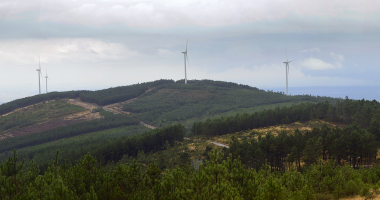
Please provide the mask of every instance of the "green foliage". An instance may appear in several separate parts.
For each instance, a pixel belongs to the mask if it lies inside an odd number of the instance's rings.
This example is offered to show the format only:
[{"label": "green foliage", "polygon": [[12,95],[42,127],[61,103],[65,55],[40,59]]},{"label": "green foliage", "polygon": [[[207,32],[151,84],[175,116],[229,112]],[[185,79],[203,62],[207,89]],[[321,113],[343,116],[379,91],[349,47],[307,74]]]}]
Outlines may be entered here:
[{"label": "green foliage", "polygon": [[147,90],[153,87],[155,87],[163,84],[167,84],[174,83],[174,81],[170,80],[159,80],[157,81],[144,83],[131,85],[129,86],[123,86],[96,91],[89,93],[81,93],[80,96],[81,100],[86,102],[95,103],[99,105],[106,105],[120,102],[129,100],[139,96],[143,94]]},{"label": "green foliage", "polygon": [[19,99],[6,103],[0,105],[0,115],[5,114],[14,110],[20,108],[31,105],[46,101],[58,99],[70,98],[74,98],[78,97],[82,93],[87,93],[90,91],[68,91],[66,92],[50,92],[46,94],[34,95],[36,96],[21,98],[23,99]]},{"label": "green foliage", "polygon": [[[121,138],[130,136],[150,130],[144,126],[140,125],[135,125],[133,126],[127,126],[110,129],[105,130],[62,139],[30,147],[28,147],[18,150],[20,160],[24,158],[26,163],[30,162],[34,160],[35,163],[38,163],[42,172],[47,169],[51,159],[52,160],[56,157],[50,152],[54,152],[56,149],[60,149],[60,155],[58,161],[59,163],[63,163],[65,159],[68,162],[75,163],[76,160],[81,159],[89,152],[91,152],[96,149],[103,145],[113,141]],[[0,155],[0,162],[5,161],[12,152],[5,152]]]},{"label": "green foliage", "polygon": [[333,198],[333,196],[329,194],[318,193],[316,194],[315,195],[316,200],[332,200]]},{"label": "green foliage", "polygon": [[370,186],[368,185],[364,185],[360,192],[360,196],[367,196],[370,192]]},{"label": "green foliage", "polygon": [[[276,136],[269,132],[263,137],[259,137],[255,139],[239,141],[236,136],[231,137],[229,148],[224,150],[225,154],[231,154],[234,159],[241,158],[243,164],[247,166],[258,170],[265,161],[271,166],[271,170],[283,172],[290,169],[290,166],[294,165],[300,170],[302,170],[300,164],[302,159],[306,167],[316,163],[329,162],[333,164],[342,166],[345,163],[350,163],[355,169],[359,169],[359,166],[368,165],[376,159],[378,144],[373,134],[367,132],[355,123],[342,129],[338,127],[330,128],[325,124],[320,128],[313,128],[312,131],[306,131],[302,135],[297,128],[293,133],[282,131]],[[361,178],[364,183],[376,183],[379,179],[380,172],[374,171],[365,171],[361,173]],[[355,176],[351,168],[343,167],[342,176],[346,179],[351,176]],[[321,180],[319,176],[313,177],[320,182],[326,182],[325,187],[329,187],[333,183],[331,179]],[[331,177],[335,174],[327,173]],[[332,170],[332,166],[326,169]],[[342,186],[341,191],[345,188]]]},{"label": "green foliage", "polygon": [[71,137],[83,134],[112,128],[117,127],[129,125],[135,125],[140,124],[138,120],[128,115],[116,115],[112,113],[105,111],[101,111],[102,115],[105,115],[105,118],[82,122],[63,127],[56,128],[41,132],[23,136],[15,138],[11,138],[4,140],[0,140],[0,152],[8,151],[15,148],[22,148],[34,145],[36,145],[64,138]]},{"label": "green foliage", "polygon": [[[279,106],[284,103],[295,104],[308,101],[313,102],[323,102],[327,100],[334,104],[337,99],[329,98],[322,98],[312,97],[308,95],[290,96],[286,96],[280,93],[269,92],[252,87],[232,83],[206,80],[200,81],[193,81],[186,84],[179,82],[172,84],[165,84],[158,86],[154,89],[144,94],[134,101],[123,105],[123,110],[134,113],[134,115],[143,121],[161,126],[168,125],[177,122],[185,123],[186,128],[190,124],[188,123],[225,114],[230,115],[241,112],[254,112],[258,108],[263,106],[274,105]],[[291,120],[289,116],[284,122]]]},{"label": "green foliage", "polygon": [[21,164],[17,165],[18,156],[16,152],[16,150],[14,150],[14,154],[13,157],[9,157],[9,158],[5,163],[0,165],[0,169],[1,175],[3,175],[7,177],[14,176],[16,176],[19,172],[24,166],[24,159]]},{"label": "green foliage", "polygon": [[[353,144],[352,148],[355,148],[357,144],[354,138],[357,133],[351,132],[359,127],[363,128],[367,128],[372,120],[372,124],[369,130],[377,138],[379,124],[371,119],[377,119],[380,114],[380,104],[376,101],[364,101],[366,100],[355,101],[346,99],[342,103],[338,100],[335,105],[331,105],[327,101],[323,103],[302,103],[298,105],[293,105],[289,107],[285,107],[261,111],[250,114],[236,114],[235,116],[223,117],[211,119],[209,118],[204,121],[194,122],[191,131],[193,135],[202,135],[213,136],[229,134],[241,131],[263,127],[271,126],[286,122],[291,123],[304,120],[317,119],[321,119],[352,124],[350,132]],[[337,110],[328,118],[326,118],[327,109]],[[349,116],[350,116],[348,121],[348,114],[346,110],[350,110]],[[374,145],[372,142],[369,146]]]},{"label": "green foliage", "polygon": [[140,151],[146,152],[157,151],[161,150],[163,147],[167,148],[174,145],[175,141],[182,141],[185,133],[185,128],[181,125],[174,125],[170,126],[145,132],[145,133],[136,135],[111,142],[104,145],[93,151],[94,155],[101,159],[105,163],[112,161],[117,162],[125,155],[136,157]]},{"label": "green foliage", "polygon": [[6,131],[11,131],[15,129],[22,128],[35,124],[58,118],[86,110],[84,108],[79,106],[70,104],[63,100],[58,100],[56,101],[52,101],[48,103],[41,103],[27,109],[23,109],[0,118],[0,133]]},{"label": "green foliage", "polygon": [[[271,173],[268,165],[263,165],[260,170],[247,170],[238,159],[232,160],[232,153],[223,161],[224,154],[215,149],[209,155],[210,159],[205,166],[200,165],[198,172],[190,171],[187,167],[182,168],[166,169],[162,175],[159,167],[154,161],[143,171],[141,165],[135,161],[127,164],[117,164],[114,169],[108,171],[98,163],[96,159],[88,154],[83,159],[76,162],[73,166],[64,164],[60,166],[56,159],[44,174],[36,176],[34,169],[30,168],[26,173],[20,173],[17,178],[18,182],[14,183],[11,177],[7,178],[4,174],[0,174],[0,199],[7,199],[140,199],[264,199],[320,200],[347,197],[357,194],[359,190],[356,181],[363,185],[361,178],[363,173],[371,174],[371,171],[378,171],[379,167],[372,169],[363,169],[354,171],[359,176],[352,176],[352,168],[348,172],[346,167],[340,167],[332,168],[333,163],[319,163],[312,165],[303,173],[297,172],[294,168],[282,174]],[[368,198],[373,198],[373,194],[368,192],[371,185],[365,184],[360,193]],[[313,181],[315,180],[331,180],[332,184],[325,188],[326,181]]]}]

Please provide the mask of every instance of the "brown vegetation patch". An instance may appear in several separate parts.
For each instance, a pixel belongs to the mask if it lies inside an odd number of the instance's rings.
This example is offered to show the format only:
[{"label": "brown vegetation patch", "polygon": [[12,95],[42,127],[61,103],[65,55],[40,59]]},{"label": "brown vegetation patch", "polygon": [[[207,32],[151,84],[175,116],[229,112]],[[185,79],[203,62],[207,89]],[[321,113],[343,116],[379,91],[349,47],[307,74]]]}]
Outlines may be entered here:
[{"label": "brown vegetation patch", "polygon": [[63,118],[65,120],[84,120],[88,121],[96,119],[98,119],[104,117],[100,115],[99,112],[93,113],[92,114],[91,110],[87,110],[87,111],[82,112],[70,115]]},{"label": "brown vegetation patch", "polygon": [[55,128],[69,125],[84,121],[86,120],[82,119],[66,120],[65,120],[61,118],[57,119],[54,119],[40,124],[36,124],[31,126],[12,131],[8,134],[10,134],[14,137],[17,137],[27,135],[38,132],[40,132],[48,130]]},{"label": "brown vegetation patch", "polygon": [[[286,131],[290,134],[294,134],[294,132],[296,129],[300,130],[301,134],[307,131],[311,131],[314,127],[320,128],[324,125],[322,124],[327,124],[328,126],[333,127],[337,126],[341,127],[344,125],[338,124],[334,124],[330,123],[320,120],[312,120],[314,121],[310,121],[303,123],[297,122],[289,124],[285,124],[274,126],[265,127],[238,132],[231,134],[224,135],[215,137],[212,140],[219,143],[228,145],[229,144],[231,140],[231,136],[235,136],[239,141],[243,139],[243,138],[250,139],[258,139],[259,135],[264,136],[269,133],[274,134],[272,135],[276,136],[282,131]],[[257,134],[252,134],[255,133]]]},{"label": "brown vegetation patch", "polygon": [[4,134],[0,135],[0,140],[2,140],[8,138],[13,137],[13,135],[9,133]]},{"label": "brown vegetation patch", "polygon": [[95,104],[84,102],[80,101],[80,98],[75,98],[77,99],[70,99],[69,98],[68,103],[75,105],[77,105],[90,110],[98,108],[99,106]]},{"label": "brown vegetation patch", "polygon": [[9,132],[0,136],[0,140],[1,140],[12,137],[17,137],[27,135],[38,132],[40,132],[56,128],[73,124],[84,121],[88,121],[101,118],[103,117],[97,112],[98,113],[93,113],[92,114],[90,110],[87,111],[86,111],[74,114],[61,118],[51,120],[39,124],[35,124],[31,126],[12,131]]}]

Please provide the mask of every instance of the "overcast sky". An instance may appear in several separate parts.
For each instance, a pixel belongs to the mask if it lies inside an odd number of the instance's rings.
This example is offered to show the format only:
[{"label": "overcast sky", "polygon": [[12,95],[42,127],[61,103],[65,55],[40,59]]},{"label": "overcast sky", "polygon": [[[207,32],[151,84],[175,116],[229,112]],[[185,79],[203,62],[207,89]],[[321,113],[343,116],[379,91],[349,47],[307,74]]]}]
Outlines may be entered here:
[{"label": "overcast sky", "polygon": [[[188,38],[188,54],[189,60],[188,79],[209,79],[235,82],[261,88],[274,88],[285,87],[285,66],[282,62],[288,59],[293,60],[290,64],[289,87],[342,86],[380,86],[379,78],[380,70],[380,1],[376,0],[318,0],[314,1],[296,0],[227,0],[207,0],[201,1],[163,0],[155,1],[133,0],[129,1],[117,0],[0,0],[0,102],[5,102],[38,93],[38,75],[37,70],[40,56],[43,76],[48,71],[48,91],[88,89],[92,90],[163,79],[184,79],[184,61],[183,52]],[[44,78],[41,82],[42,91],[45,92],[46,83]]]}]

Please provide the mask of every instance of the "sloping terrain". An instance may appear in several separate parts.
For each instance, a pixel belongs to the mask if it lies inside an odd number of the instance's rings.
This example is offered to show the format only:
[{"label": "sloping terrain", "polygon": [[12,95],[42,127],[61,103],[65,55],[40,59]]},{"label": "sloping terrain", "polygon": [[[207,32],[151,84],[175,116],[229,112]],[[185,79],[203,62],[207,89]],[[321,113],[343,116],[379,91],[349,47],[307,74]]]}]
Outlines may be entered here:
[{"label": "sloping terrain", "polygon": [[[252,113],[256,111],[278,107],[289,106],[305,102],[321,102],[328,101],[331,103],[336,103],[337,99],[325,97],[315,97],[307,95],[295,96],[287,96],[282,93],[262,90],[249,86],[226,82],[206,80],[199,81],[194,80],[184,84],[180,81],[175,82],[172,80],[158,80],[158,81],[93,91],[54,92],[21,99],[6,103],[0,106],[0,113],[4,117],[13,113],[21,113],[27,116],[31,114],[23,112],[32,107],[44,105],[44,102],[54,99],[70,99],[69,103],[80,106],[88,110],[92,110],[101,106],[107,111],[117,114],[128,114],[133,116],[151,127],[161,127],[177,123],[182,123],[188,129],[194,122],[208,118],[233,115],[237,113]],[[34,115],[35,120],[28,120],[27,124],[21,125],[24,127],[47,121],[44,115],[41,119],[42,113],[38,116]],[[9,128],[4,129],[3,123],[0,119],[1,134],[8,134],[3,130],[8,130]],[[51,119],[56,119],[60,117],[54,117],[47,115]],[[20,115],[17,116],[13,114],[13,118],[20,118]],[[51,110],[57,109],[53,107]]]},{"label": "sloping terrain", "polygon": [[266,109],[293,105],[305,102],[315,102],[315,103],[328,101],[335,104],[336,99],[325,97],[312,97],[308,95],[292,96],[287,96],[280,93],[269,92],[252,87],[239,85],[231,83],[211,81],[198,81],[187,84],[180,83],[164,84],[156,87],[150,91],[140,96],[134,100],[125,104],[121,103],[114,106],[113,109],[120,111],[120,107],[125,112],[127,112],[145,122],[158,127],[179,123],[184,124],[188,129],[194,122],[210,118],[233,115],[237,113],[251,113]]},{"label": "sloping terrain", "polygon": [[88,115],[86,109],[79,106],[69,104],[66,100],[62,99],[63,100],[53,100],[40,103],[24,107],[3,115],[1,116],[0,121],[0,140],[10,137],[16,137],[26,135],[33,133],[47,130],[76,123],[82,121],[94,119],[102,117],[98,114],[93,114]]},{"label": "sloping terrain", "polygon": [[[140,125],[134,125],[132,126],[125,126],[98,131],[80,135],[67,138],[59,139],[54,141],[48,142],[41,144],[18,149],[17,151],[20,159],[26,159],[26,163],[33,159],[36,162],[41,166],[45,166],[48,160],[54,159],[54,153],[58,148],[60,151],[60,156],[65,158],[69,161],[74,161],[79,158],[72,156],[84,155],[88,153],[92,149],[97,146],[101,146],[102,144],[106,144],[113,140],[124,137],[133,135],[144,132],[150,130],[144,126]],[[1,162],[7,159],[9,155],[11,155],[13,151],[7,151],[0,154],[0,162]]]}]

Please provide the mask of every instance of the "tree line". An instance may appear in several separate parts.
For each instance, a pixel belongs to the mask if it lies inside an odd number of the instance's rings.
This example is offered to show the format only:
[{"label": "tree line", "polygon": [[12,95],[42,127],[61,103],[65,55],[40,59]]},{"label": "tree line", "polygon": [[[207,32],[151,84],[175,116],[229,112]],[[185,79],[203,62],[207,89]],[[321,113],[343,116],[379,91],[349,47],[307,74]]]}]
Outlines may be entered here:
[{"label": "tree line", "polygon": [[242,158],[242,163],[251,168],[258,169],[267,161],[273,171],[282,171],[289,170],[291,166],[296,166],[300,171],[303,167],[315,164],[320,159],[324,161],[335,160],[337,165],[343,165],[348,164],[354,168],[358,168],[363,165],[368,166],[376,159],[379,144],[374,134],[361,128],[356,122],[342,129],[338,127],[331,128],[325,124],[322,128],[313,128],[311,131],[307,130],[303,134],[297,129],[292,133],[286,131],[282,131],[276,136],[269,132],[264,136],[259,135],[257,139],[239,141],[236,137],[232,136],[232,140],[229,144],[230,148],[225,150],[226,154],[231,153],[234,158]]},{"label": "tree line", "polygon": [[114,103],[122,102],[139,96],[149,89],[163,84],[167,84],[174,83],[174,81],[172,80],[162,80],[164,79],[160,80],[138,84],[131,85],[127,86],[123,86],[101,90],[94,91],[90,93],[84,93],[80,94],[80,96],[81,100],[86,102],[95,103],[102,106]]},{"label": "tree line", "polygon": [[239,159],[233,159],[231,154],[223,161],[224,154],[219,152],[215,149],[209,156],[210,160],[196,170],[187,165],[182,168],[167,170],[162,174],[157,164],[153,162],[143,171],[141,165],[135,162],[128,164],[120,164],[109,170],[99,164],[95,158],[88,154],[74,165],[58,162],[59,150],[56,154],[56,159],[52,161],[48,169],[43,175],[39,175],[39,166],[35,163],[30,163],[29,170],[23,173],[24,161],[19,161],[16,152],[4,163],[0,164],[0,199],[86,199],[90,200],[103,199],[153,199],[158,200],[165,199],[226,199],[245,200],[252,199],[265,200],[306,199],[310,200],[329,199],[338,199],[359,194],[369,199],[374,198],[380,187],[380,167],[368,168],[355,170],[349,166],[334,167],[334,161],[326,163],[321,161],[316,164],[312,165],[303,172],[299,172],[293,168],[283,173],[273,173],[268,165],[264,165],[258,170],[247,170]]},{"label": "tree line", "polygon": [[380,137],[380,104],[376,100],[370,101],[364,99],[357,101],[351,100],[346,97],[346,99],[342,101],[338,100],[334,106],[328,102],[320,103],[302,103],[298,105],[293,105],[289,107],[284,107],[266,110],[249,114],[236,114],[235,116],[223,117],[211,119],[209,118],[204,121],[194,122],[190,132],[194,135],[203,135],[212,137],[213,136],[229,134],[245,130],[282,124],[292,123],[299,121],[307,121],[313,119],[323,119],[328,121],[349,124],[356,122],[363,128],[369,128],[379,141]]},{"label": "tree line", "polygon": [[185,134],[185,128],[181,125],[173,125],[166,127],[152,130],[141,133],[132,131],[130,133],[120,137],[112,138],[101,137],[99,138],[89,139],[75,142],[67,145],[65,144],[58,145],[54,147],[42,147],[32,150],[23,150],[20,155],[21,158],[25,158],[29,161],[33,160],[38,162],[39,168],[43,173],[48,167],[52,156],[50,152],[54,152],[58,147],[61,151],[60,152],[59,162],[67,161],[68,162],[74,163],[78,160],[83,159],[83,156],[89,152],[96,157],[100,164],[104,166],[111,162],[116,163],[123,157],[132,157],[136,158],[138,154],[142,152],[151,153],[167,148],[174,145],[176,141],[179,142],[183,141],[183,137]]},{"label": "tree line", "polygon": [[0,141],[0,152],[10,151],[10,150],[23,148],[40,144],[64,138],[71,137],[87,133],[118,127],[122,126],[135,125],[139,125],[140,121],[128,115],[116,115],[112,113],[100,109],[100,113],[104,118],[81,122],[67,126],[61,127],[56,128],[32,134],[18,137],[10,138]]},{"label": "tree line", "polygon": [[161,150],[167,143],[172,146],[174,145],[175,141],[182,142],[186,131],[183,125],[178,124],[165,127],[148,131],[142,134],[139,134],[119,140],[116,140],[105,145],[92,152],[96,156],[101,160],[103,164],[113,161],[114,162],[118,162],[124,155],[129,156],[136,157],[140,151],[147,152],[155,152]]}]

